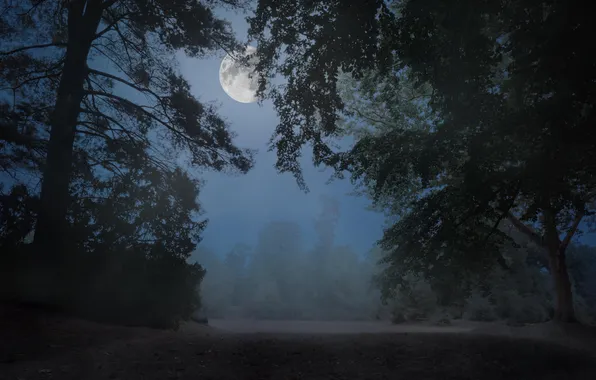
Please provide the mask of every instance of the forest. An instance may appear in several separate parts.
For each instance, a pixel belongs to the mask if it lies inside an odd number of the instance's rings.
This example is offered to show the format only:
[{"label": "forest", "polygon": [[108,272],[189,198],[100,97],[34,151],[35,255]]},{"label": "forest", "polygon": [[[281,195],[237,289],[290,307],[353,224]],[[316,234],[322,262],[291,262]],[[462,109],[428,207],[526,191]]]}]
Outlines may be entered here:
[{"label": "forest", "polygon": [[[515,0],[442,2],[438,1],[396,1],[165,0],[0,0],[0,295],[3,301],[41,305],[95,320],[173,329],[199,311],[211,318],[322,319],[390,319],[396,323],[419,320],[505,320],[515,324],[548,321],[594,323],[596,316],[596,249],[580,240],[592,232],[596,205],[595,63],[590,43],[582,42],[596,30],[588,12],[573,2]],[[296,222],[282,217],[263,227],[254,248],[240,243],[231,252],[214,252],[200,244],[209,223],[201,201],[202,175],[208,171],[242,177],[257,165],[255,149],[238,145],[237,133],[215,103],[204,101],[181,73],[177,56],[199,59],[243,49],[247,39],[258,47],[259,98],[272,103],[278,118],[267,147],[276,154],[275,171],[293,175],[300,190],[309,191],[301,156],[312,157],[312,167],[331,169],[333,180],[346,180],[387,219],[382,239],[365,253],[337,243],[333,237],[341,206],[331,198],[325,198],[313,227],[318,240],[308,247]],[[220,9],[245,13],[249,35],[237,37],[230,22],[217,16]],[[354,141],[347,149],[337,141]]]},{"label": "forest", "polygon": [[[404,276],[402,283],[384,294],[383,271],[387,267],[378,263],[387,253],[377,246],[366,252],[356,252],[348,246],[337,245],[334,232],[342,211],[334,198],[324,197],[321,201],[321,213],[312,226],[318,237],[314,246],[306,247],[303,232],[297,223],[289,221],[274,221],[262,229],[255,247],[240,243],[224,254],[199,247],[191,256],[190,261],[196,260],[206,267],[206,275],[200,286],[203,305],[203,315],[212,318],[237,319],[327,320],[390,320],[394,323],[427,321],[442,324],[452,320],[491,321],[502,320],[513,326],[544,322],[552,319],[554,296],[552,282],[541,256],[540,249],[518,233],[512,232],[518,244],[509,246],[502,252],[508,265],[507,270],[495,263],[486,277],[473,276],[463,283],[455,273],[432,279],[425,278],[423,273],[411,273]],[[575,309],[582,324],[596,323],[596,271],[595,248],[583,245],[572,245],[569,250],[569,268],[573,282],[575,298]]]}]

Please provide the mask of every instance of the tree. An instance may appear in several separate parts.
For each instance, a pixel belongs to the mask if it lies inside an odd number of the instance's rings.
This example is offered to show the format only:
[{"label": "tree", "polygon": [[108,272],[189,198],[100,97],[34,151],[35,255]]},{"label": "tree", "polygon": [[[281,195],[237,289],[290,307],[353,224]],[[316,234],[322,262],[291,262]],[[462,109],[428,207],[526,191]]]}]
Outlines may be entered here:
[{"label": "tree", "polygon": [[[233,136],[212,106],[202,104],[191,95],[189,83],[177,73],[172,57],[178,49],[193,57],[199,57],[220,49],[236,50],[238,46],[227,23],[215,17],[210,9],[219,2],[202,3],[186,0],[148,2],[135,0],[80,0],[66,1],[31,0],[19,2],[5,1],[0,22],[2,26],[0,62],[2,69],[0,80],[13,99],[4,105],[19,110],[19,120],[12,120],[12,124],[45,124],[49,127],[37,134],[47,133],[46,156],[40,192],[40,205],[35,232],[35,243],[49,263],[61,265],[69,201],[69,190],[76,143],[83,137],[93,137],[93,143],[101,144],[127,140],[134,149],[157,149],[162,153],[171,153],[160,161],[164,162],[182,150],[191,165],[219,170],[248,171],[252,164],[251,152],[237,148],[232,141]],[[114,171],[113,162],[104,161],[97,163],[106,171]],[[231,8],[240,6],[238,1],[225,1]],[[129,150],[120,155],[135,154]]]},{"label": "tree", "polygon": [[[286,221],[275,221],[268,224],[261,230],[250,266],[250,272],[253,283],[257,283],[257,288],[255,296],[263,302],[266,293],[272,297],[280,297],[276,304],[268,305],[269,310],[273,310],[281,316],[288,317],[288,314],[298,312],[304,291],[301,271],[303,262],[304,243],[301,228],[297,223]],[[263,286],[258,285],[259,282],[264,282]],[[258,292],[264,292],[259,297]]]},{"label": "tree", "polygon": [[329,300],[331,283],[332,279],[328,275],[328,271],[334,263],[332,255],[335,245],[335,237],[337,225],[340,215],[340,210],[338,201],[331,197],[324,195],[320,197],[321,210],[314,224],[315,231],[317,239],[313,250],[311,254],[313,276],[312,289],[314,299],[319,303],[319,307],[324,307]]},{"label": "tree", "polygon": [[[274,72],[286,75],[287,85],[269,90],[281,117],[271,144],[278,152],[278,169],[294,172],[302,183],[296,159],[303,144],[312,143],[315,162],[334,166],[341,173],[348,170],[355,181],[368,180],[374,195],[387,203],[402,204],[399,221],[386,231],[381,244],[392,253],[386,258],[391,267],[407,266],[410,271],[436,275],[447,268],[478,273],[487,270],[495,260],[502,260],[500,248],[508,236],[499,228],[506,219],[545,250],[556,291],[555,320],[574,321],[571,285],[566,264],[566,250],[583,220],[593,215],[596,190],[593,100],[596,88],[590,48],[578,41],[594,28],[586,13],[572,3],[514,1],[464,1],[450,6],[438,1],[355,2],[333,1],[320,4],[304,1],[287,4],[269,0],[261,0],[251,23],[251,33],[260,45],[260,70],[269,76]],[[341,70],[359,80],[367,70],[377,71],[378,76],[400,84],[399,74],[407,70],[414,86],[431,90],[424,96],[433,116],[421,122],[426,127],[414,129],[410,119],[383,133],[361,137],[347,154],[335,154],[324,139],[338,134],[338,113],[345,107],[337,91],[337,74]],[[403,190],[409,183],[414,186],[413,192]],[[385,91],[385,99],[396,94]]]},{"label": "tree", "polygon": [[[197,288],[205,272],[199,264],[189,264],[185,261],[198,242],[206,223],[199,219],[201,210],[196,198],[199,184],[179,168],[167,171],[150,160],[143,153],[120,160],[122,170],[118,175],[102,176],[92,171],[93,163],[76,148],[75,163],[69,194],[71,199],[67,217],[66,263],[63,268],[62,282],[71,286],[60,289],[60,294],[46,282],[52,274],[32,256],[25,239],[35,223],[38,198],[37,194],[31,194],[26,185],[18,184],[0,197],[0,244],[2,248],[2,295],[21,301],[49,304],[86,317],[119,323],[148,325],[156,327],[176,327],[179,320],[188,318],[201,304]],[[90,149],[87,153],[96,158],[101,150],[104,159],[113,161],[122,150],[104,148],[96,152]]]}]

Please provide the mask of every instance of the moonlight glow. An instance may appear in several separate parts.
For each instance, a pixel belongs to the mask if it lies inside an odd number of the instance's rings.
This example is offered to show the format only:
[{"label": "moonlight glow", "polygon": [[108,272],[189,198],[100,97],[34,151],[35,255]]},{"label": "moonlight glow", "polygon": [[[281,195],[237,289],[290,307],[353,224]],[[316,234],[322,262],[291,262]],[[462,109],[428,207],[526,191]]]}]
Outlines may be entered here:
[{"label": "moonlight glow", "polygon": [[[249,67],[243,66],[234,60],[234,58],[228,54],[222,61],[219,72],[219,77],[221,85],[225,92],[233,99],[242,103],[252,103],[257,101],[256,92],[258,88],[258,77],[255,73],[250,78],[249,75],[254,72],[254,68],[257,62],[257,57],[252,57],[249,61]],[[256,48],[251,46],[247,46],[243,56],[245,56],[256,53]]]}]

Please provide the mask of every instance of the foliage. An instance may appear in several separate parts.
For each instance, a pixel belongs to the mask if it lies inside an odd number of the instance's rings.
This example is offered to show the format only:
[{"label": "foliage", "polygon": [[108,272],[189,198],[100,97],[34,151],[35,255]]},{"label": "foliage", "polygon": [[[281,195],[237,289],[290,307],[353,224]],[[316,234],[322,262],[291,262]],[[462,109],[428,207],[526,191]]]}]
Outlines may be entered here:
[{"label": "foliage", "polygon": [[[411,319],[408,315],[428,316],[428,308],[415,301],[436,298],[434,312],[427,319],[456,318],[461,315],[465,318],[475,320],[504,320],[515,325],[544,322],[552,316],[554,293],[551,279],[544,266],[533,260],[534,248],[530,245],[523,245],[502,250],[507,260],[508,269],[496,265],[485,275],[473,277],[463,283],[458,278],[447,282],[447,278],[425,280],[424,277],[408,274],[401,278],[401,285],[385,299],[392,307],[394,312],[393,320],[401,323]],[[594,324],[596,314],[591,303],[595,293],[591,286],[593,267],[594,248],[581,245],[570,245],[570,268],[576,296],[574,305],[579,321],[586,324]],[[452,295],[447,303],[439,301],[445,292],[445,288],[458,288]]]},{"label": "foliage", "polygon": [[[486,271],[499,256],[499,248],[508,238],[498,227],[502,219],[511,219],[549,252],[557,293],[555,318],[573,321],[572,299],[568,274],[565,269],[565,251],[581,220],[594,215],[595,176],[593,99],[595,82],[589,45],[581,43],[583,35],[593,32],[593,24],[584,11],[570,3],[524,1],[464,1],[448,5],[439,1],[331,1],[323,3],[300,1],[288,4],[271,0],[260,0],[249,32],[260,43],[260,68],[266,77],[278,73],[286,77],[287,83],[268,90],[281,118],[270,145],[278,151],[278,170],[294,172],[304,186],[296,161],[303,144],[312,144],[315,163],[336,167],[339,176],[349,170],[354,181],[363,181],[375,198],[403,216],[386,231],[382,244],[391,254],[387,259],[392,266],[407,265],[413,272],[463,268],[472,274]],[[342,132],[337,123],[349,100],[342,101],[337,84],[340,71],[359,81],[370,70],[380,85],[366,86],[356,96],[359,112],[348,114],[364,124],[370,124],[369,103],[381,104],[373,109],[385,109],[379,122],[391,126],[376,133],[358,137],[355,146],[346,154],[336,154],[325,140]],[[425,103],[410,98],[410,105],[402,103],[405,87],[413,87]],[[408,119],[408,112],[426,104],[432,113]]]},{"label": "foliage", "polygon": [[[304,181],[298,161],[303,146],[308,144],[312,146],[314,164],[331,164],[333,157],[330,138],[337,136],[337,110],[342,108],[342,102],[337,92],[337,76],[340,70],[357,75],[372,67],[388,67],[392,59],[390,31],[394,23],[394,17],[384,1],[377,0],[368,2],[336,0],[322,2],[304,1],[285,2],[274,0],[259,0],[254,16],[249,17],[249,38],[257,40],[259,63],[255,69],[261,73],[259,95],[266,95],[272,99],[280,117],[280,121],[270,141],[270,148],[276,150],[278,158],[276,168],[281,172],[293,173],[301,187],[306,189],[308,185]],[[275,85],[266,81],[280,74],[286,78],[286,83]]]}]

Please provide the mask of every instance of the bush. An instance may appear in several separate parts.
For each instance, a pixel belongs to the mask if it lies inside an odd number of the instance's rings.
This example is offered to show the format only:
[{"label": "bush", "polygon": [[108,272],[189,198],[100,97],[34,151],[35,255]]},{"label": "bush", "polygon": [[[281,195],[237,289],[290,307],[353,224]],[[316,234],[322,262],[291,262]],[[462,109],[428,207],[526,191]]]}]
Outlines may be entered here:
[{"label": "bush", "polygon": [[466,305],[464,313],[463,318],[474,321],[493,321],[497,319],[497,317],[495,313],[492,305],[487,297],[483,297],[479,292],[474,292],[466,301]]},{"label": "bush", "polygon": [[590,325],[596,325],[596,308],[594,305],[590,305],[581,295],[576,293],[574,296],[574,308],[576,313],[576,317],[579,322],[583,324]]},{"label": "bush", "polygon": [[441,326],[448,326],[452,324],[451,319],[452,321],[452,318],[447,310],[443,310],[441,311],[436,313],[432,316],[431,321],[434,325]]},{"label": "bush", "polygon": [[189,319],[194,311],[200,309],[200,299],[197,288],[205,273],[199,264],[189,264],[182,258],[176,257],[155,247],[149,255],[142,251],[131,251],[120,253],[121,263],[96,274],[93,282],[87,285],[87,294],[80,294],[78,304],[85,304],[86,317],[129,325],[142,325],[157,328],[177,328],[179,321]]},{"label": "bush", "polygon": [[435,312],[437,307],[437,298],[430,285],[421,275],[407,275],[404,279],[404,284],[399,286],[396,291],[396,295],[393,301],[392,315],[394,323],[401,323],[407,321],[418,321],[425,320],[432,316]]},{"label": "bush", "polygon": [[445,317],[442,317],[437,319],[432,323],[438,326],[448,326],[452,324],[450,319],[449,319]]},{"label": "bush", "polygon": [[[194,311],[200,308],[200,300],[197,287],[204,275],[204,270],[197,264],[188,264],[184,259],[171,255],[154,246],[149,255],[146,250],[129,250],[91,255],[87,254],[69,255],[68,265],[55,272],[48,267],[41,269],[30,264],[36,260],[11,260],[16,265],[11,268],[13,275],[9,282],[5,280],[2,284],[3,298],[22,303],[29,303],[57,309],[92,320],[131,326],[146,326],[156,328],[177,328],[180,321],[189,319]],[[28,257],[27,249],[17,250],[19,256]],[[60,273],[59,282],[55,280],[55,273]],[[44,282],[44,275],[48,280]]]},{"label": "bush", "polygon": [[392,313],[392,315],[391,322],[394,324],[399,324],[404,323],[407,321],[403,313],[403,312],[397,310]]},{"label": "bush", "polygon": [[513,290],[509,290],[493,295],[494,309],[498,318],[523,324],[528,323],[538,323],[547,321],[549,318],[547,303],[538,295],[531,295],[524,296]]}]

